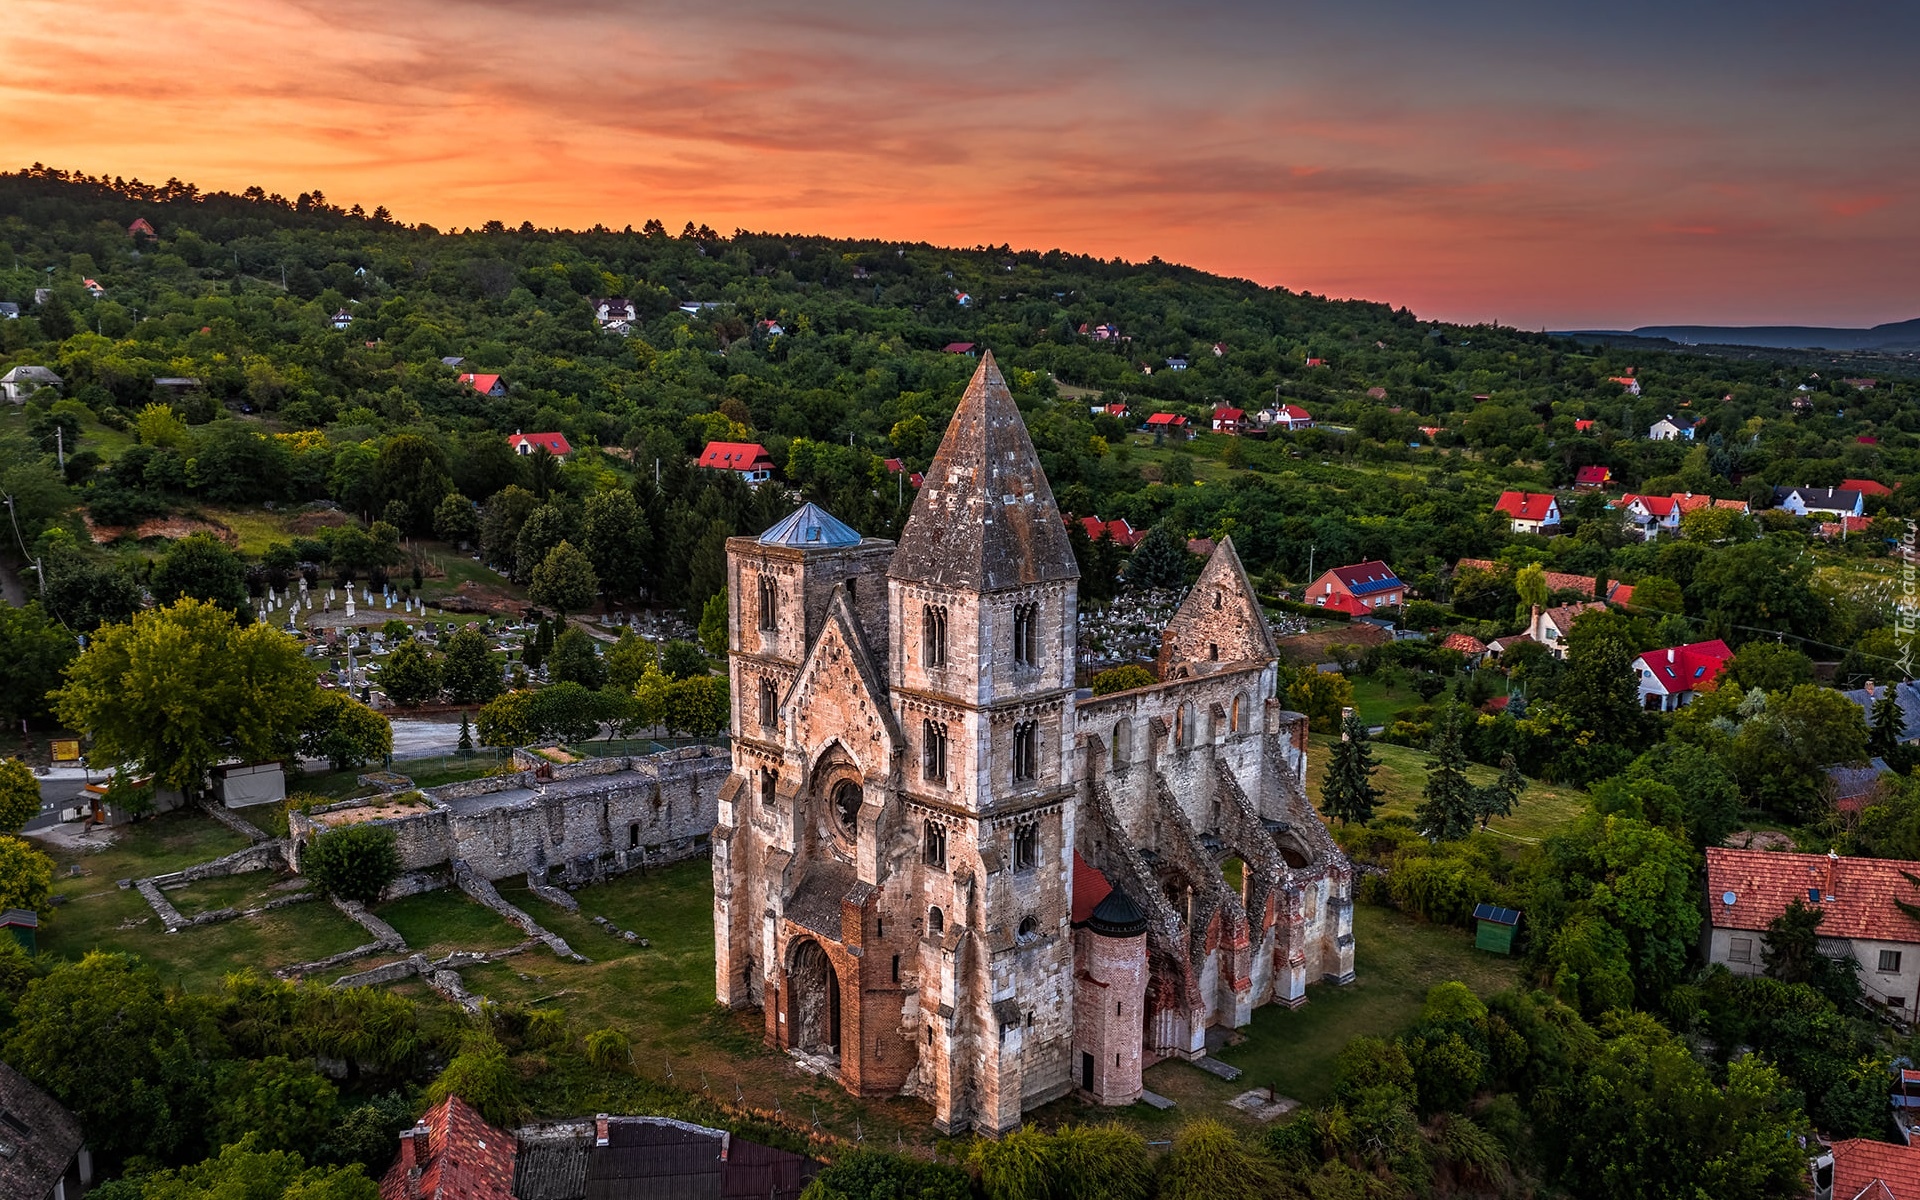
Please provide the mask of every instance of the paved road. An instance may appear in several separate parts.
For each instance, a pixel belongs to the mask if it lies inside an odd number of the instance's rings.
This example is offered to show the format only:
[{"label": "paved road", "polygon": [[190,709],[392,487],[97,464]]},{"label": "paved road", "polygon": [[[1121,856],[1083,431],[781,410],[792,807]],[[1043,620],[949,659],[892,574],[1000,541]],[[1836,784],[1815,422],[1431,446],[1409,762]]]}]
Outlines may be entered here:
[{"label": "paved road", "polygon": [[[82,767],[50,767],[44,774],[37,772],[42,802],[40,814],[29,821],[22,831],[29,833],[58,824],[58,810],[63,807],[71,807],[90,779]],[[105,778],[97,773],[94,778]]]},{"label": "paved road", "polygon": [[393,756],[396,761],[452,754],[458,750],[460,723],[458,719],[404,718],[391,719],[393,735]]}]

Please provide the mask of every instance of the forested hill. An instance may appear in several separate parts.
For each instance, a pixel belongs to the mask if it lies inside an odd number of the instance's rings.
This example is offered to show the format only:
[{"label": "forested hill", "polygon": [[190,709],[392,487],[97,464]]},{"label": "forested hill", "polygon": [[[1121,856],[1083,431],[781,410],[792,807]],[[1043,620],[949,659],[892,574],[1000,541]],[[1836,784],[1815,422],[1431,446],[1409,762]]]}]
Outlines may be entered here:
[{"label": "forested hill", "polygon": [[[42,528],[76,505],[131,518],[171,506],[333,500],[372,519],[397,486],[364,465],[398,438],[417,433],[432,447],[431,477],[482,503],[515,476],[497,460],[503,432],[562,431],[575,445],[617,453],[576,456],[566,483],[580,494],[661,468],[672,486],[707,439],[762,441],[790,482],[870,533],[892,532],[909,497],[880,460],[924,467],[975,360],[950,344],[992,348],[1015,387],[1064,508],[1199,534],[1233,531],[1253,569],[1299,576],[1316,544],[1322,561],[1366,555],[1435,561],[1490,549],[1502,529],[1487,507],[1500,486],[1565,484],[1579,465],[1609,464],[1618,483],[1757,495],[1768,483],[1837,484],[1842,477],[1912,475],[1919,428],[1912,383],[1881,381],[1872,389],[1767,363],[1604,349],[1500,327],[1438,325],[1384,304],[1335,301],[1161,263],[1132,264],[1069,254],[687,229],[544,231],[527,225],[445,233],[308,195],[220,194],[78,177],[38,168],[0,176],[0,299],[20,304],[20,319],[0,321],[0,368],[43,363],[64,376],[66,397],[120,430],[158,399],[190,428],[192,472],[126,469],[106,441],[65,474],[65,499],[10,483]],[[1277,399],[1307,407],[1324,428],[1228,454],[1232,487],[1190,487],[1193,463],[1128,437],[1147,411],[1182,411],[1202,427],[1216,402],[1254,411]],[[7,469],[31,471],[56,422],[30,404],[26,422],[8,425]],[[1693,443],[1647,442],[1649,424],[1677,411],[1704,419]],[[625,336],[600,329],[590,301],[629,299],[638,317]],[[1129,421],[1090,416],[1084,388],[1131,402]],[[504,396],[481,395],[441,361],[454,356],[466,371],[500,375]],[[429,532],[433,497],[403,504],[413,534]],[[1373,476],[1343,470],[1369,463],[1412,464]]]}]

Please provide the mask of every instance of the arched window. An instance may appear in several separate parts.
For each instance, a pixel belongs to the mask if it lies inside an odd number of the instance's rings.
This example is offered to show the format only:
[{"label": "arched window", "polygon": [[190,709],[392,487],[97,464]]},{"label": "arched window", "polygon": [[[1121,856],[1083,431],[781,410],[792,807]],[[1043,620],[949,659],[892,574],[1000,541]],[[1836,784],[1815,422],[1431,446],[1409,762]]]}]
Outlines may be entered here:
[{"label": "arched window", "polygon": [[777,718],[777,692],[772,681],[762,678],[759,687],[759,723],[763,729],[771,729],[775,726]]},{"label": "arched window", "polygon": [[940,668],[946,666],[947,650],[947,611],[944,606],[924,605],[922,617],[922,657],[923,665],[930,668]]},{"label": "arched window", "polygon": [[1130,759],[1131,747],[1131,728],[1129,722],[1123,720],[1114,725],[1111,748],[1112,758],[1112,766],[1117,769],[1127,766]]},{"label": "arched window", "polygon": [[1038,825],[1033,823],[1018,825],[1014,830],[1012,841],[1014,870],[1026,870],[1034,868],[1038,861]]},{"label": "arched window", "polygon": [[928,865],[943,869],[946,865],[947,847],[947,832],[943,824],[933,820],[927,820],[924,825],[923,861]]},{"label": "arched window", "polygon": [[776,772],[772,770],[762,770],[760,784],[760,795],[762,804],[771,807],[775,804],[778,777]]},{"label": "arched window", "polygon": [[944,781],[946,777],[946,763],[948,732],[945,724],[926,719],[923,723],[923,778],[930,781]]},{"label": "arched window", "polygon": [[1209,653],[1210,661],[1219,661],[1219,648],[1217,643],[1209,643]]},{"label": "arched window", "polygon": [[1195,742],[1195,716],[1194,705],[1182,704],[1178,711],[1178,743],[1183,748],[1190,748]]},{"label": "arched window", "polygon": [[851,780],[844,779],[834,785],[831,795],[831,800],[838,820],[843,830],[852,833],[857,827],[857,821],[863,798],[861,785]]},{"label": "arched window", "polygon": [[1033,721],[1016,723],[1013,732],[1012,773],[1014,781],[1026,781],[1034,779],[1038,772],[1038,723]]},{"label": "arched window", "polygon": [[929,909],[927,924],[929,934],[938,935],[944,932],[944,916],[941,909],[936,906]]},{"label": "arched window", "polygon": [[777,629],[777,584],[771,576],[761,575],[758,580],[758,626],[761,631],[770,632]]},{"label": "arched window", "polygon": [[1213,593],[1213,600],[1212,607],[1216,610],[1222,609],[1224,601],[1222,589],[1216,588]]},{"label": "arched window", "polygon": [[1231,703],[1229,730],[1234,733],[1243,733],[1242,696],[1235,695]]},{"label": "arched window", "polygon": [[1038,662],[1038,625],[1039,605],[1034,603],[1015,605],[1013,609],[1013,646],[1014,660],[1017,665],[1032,666]]}]

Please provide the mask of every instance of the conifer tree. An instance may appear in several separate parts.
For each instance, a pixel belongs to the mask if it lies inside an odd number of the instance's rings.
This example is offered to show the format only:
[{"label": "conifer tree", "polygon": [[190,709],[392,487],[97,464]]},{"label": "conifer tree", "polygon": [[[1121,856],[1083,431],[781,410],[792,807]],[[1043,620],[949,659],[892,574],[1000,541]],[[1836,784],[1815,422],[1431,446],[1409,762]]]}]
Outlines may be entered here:
[{"label": "conifer tree", "polygon": [[470,723],[468,714],[463,710],[461,718],[461,725],[457,748],[462,755],[470,755],[474,748]]},{"label": "conifer tree", "polygon": [[1500,776],[1493,782],[1476,790],[1476,805],[1480,828],[1485,830],[1494,816],[1504,817],[1510,815],[1518,805],[1520,795],[1526,787],[1526,780],[1519,770],[1512,753],[1502,755]]},{"label": "conifer tree", "polygon": [[1895,685],[1888,685],[1872,707],[1869,746],[1874,753],[1881,755],[1897,752],[1902,743],[1905,724],[1905,713],[1897,698]]},{"label": "conifer tree", "polygon": [[1370,741],[1366,727],[1356,711],[1350,711],[1343,720],[1343,739],[1334,745],[1322,791],[1322,810],[1326,816],[1340,820],[1343,825],[1354,822],[1364,825],[1372,819],[1383,793],[1371,783],[1377,765],[1371,755]]},{"label": "conifer tree", "polygon": [[1433,757],[1428,766],[1428,777],[1423,792],[1423,801],[1415,810],[1415,823],[1422,833],[1434,842],[1462,839],[1471,832],[1479,810],[1480,800],[1466,774],[1467,761],[1463,747],[1458,708],[1448,704],[1437,720],[1429,749]]}]

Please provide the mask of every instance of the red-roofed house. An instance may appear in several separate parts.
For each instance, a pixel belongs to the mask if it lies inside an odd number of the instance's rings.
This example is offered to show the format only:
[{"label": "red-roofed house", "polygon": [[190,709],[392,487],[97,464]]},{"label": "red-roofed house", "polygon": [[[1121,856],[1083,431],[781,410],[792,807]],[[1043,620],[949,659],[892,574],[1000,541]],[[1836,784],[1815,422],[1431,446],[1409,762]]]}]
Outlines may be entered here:
[{"label": "red-roofed house", "polygon": [[1700,693],[1712,690],[1733,653],[1723,640],[1712,640],[1642,653],[1636,661],[1641,701],[1645,708],[1664,712],[1671,711],[1691,702]]},{"label": "red-roofed house", "polygon": [[1576,490],[1603,490],[1612,480],[1611,469],[1604,466],[1590,465],[1577,469],[1574,485]]},{"label": "red-roofed house", "polygon": [[1864,496],[1884,496],[1892,494],[1893,489],[1884,484],[1868,479],[1844,479],[1839,486],[1841,491],[1855,491]]},{"label": "red-roofed house", "polygon": [[1312,368],[1322,367],[1325,366],[1325,359],[1317,357],[1310,357],[1305,360],[1305,366]]},{"label": "red-roofed house", "polygon": [[1238,436],[1245,428],[1245,414],[1243,409],[1231,407],[1220,407],[1215,409],[1212,415],[1212,428],[1214,432]]},{"label": "red-roofed house", "polygon": [[1867,532],[1873,524],[1873,518],[1847,516],[1836,522],[1823,522],[1818,527],[1818,534],[1822,539],[1830,540]]},{"label": "red-roofed house", "polygon": [[458,1096],[451,1096],[432,1108],[411,1129],[401,1133],[399,1155],[379,1183],[381,1200],[512,1200],[517,1143],[514,1136],[491,1125]]},{"label": "red-roofed house", "polygon": [[1090,406],[1090,415],[1097,417],[1103,415],[1111,416],[1123,420],[1127,417],[1129,409],[1125,402],[1114,402]]},{"label": "red-roofed house", "polygon": [[945,353],[971,356],[974,352],[976,344],[971,342],[954,342],[946,345],[943,349]]},{"label": "red-roofed house", "polygon": [[1706,959],[1741,975],[1761,975],[1767,928],[1795,900],[1824,914],[1819,930],[1822,949],[1842,941],[1860,965],[1859,981],[1867,998],[1907,1014],[1914,1012],[1920,981],[1920,921],[1904,912],[1894,901],[1920,901],[1920,890],[1906,879],[1914,864],[1908,861],[1711,847],[1706,850],[1707,896],[1710,919]]},{"label": "red-roofed house", "polygon": [[1473,635],[1458,632],[1447,635],[1441,644],[1443,649],[1454,650],[1465,656],[1470,666],[1477,665],[1488,653],[1488,645]]},{"label": "red-roofed house", "polygon": [[747,483],[759,483],[770,479],[775,465],[765,448],[757,443],[746,443],[714,441],[705,446],[696,464],[701,468],[736,471]]},{"label": "red-roofed house", "polygon": [[1623,387],[1628,394],[1638,397],[1641,393],[1639,381],[1634,378],[1634,369],[1630,367],[1625,375],[1618,377],[1610,377],[1607,381]]},{"label": "red-roofed house", "polygon": [[153,226],[144,217],[138,217],[128,225],[128,235],[137,241],[141,238],[152,239],[157,239],[157,234]]},{"label": "red-roofed house", "polygon": [[1577,432],[1588,432],[1592,430],[1597,422],[1593,419],[1575,419],[1575,427]]},{"label": "red-roofed house", "polygon": [[1677,534],[1681,515],[1683,510],[1672,495],[1663,497],[1627,494],[1622,497],[1621,505],[1644,541],[1649,541],[1661,533]]},{"label": "red-roofed house", "polygon": [[1404,599],[1404,586],[1386,563],[1376,560],[1328,570],[1309,585],[1306,591],[1307,603],[1356,615],[1370,615],[1375,609],[1400,606]]},{"label": "red-roofed house", "polygon": [[[1858,1138],[1833,1142],[1826,1155],[1814,1160],[1814,1196],[1828,1200],[1920,1200],[1920,1146]],[[1830,1178],[1823,1178],[1823,1162],[1830,1158]]]},{"label": "red-roofed house", "polygon": [[1148,417],[1145,427],[1148,431],[1179,437],[1183,439],[1190,436],[1189,423],[1188,418],[1177,414],[1157,412]]},{"label": "red-roofed house", "polygon": [[473,388],[478,393],[492,397],[504,397],[507,393],[507,388],[499,374],[486,374],[464,373],[458,377],[458,381]]},{"label": "red-roofed house", "polygon": [[1308,411],[1296,405],[1288,404],[1279,406],[1270,406],[1257,417],[1260,423],[1270,428],[1289,432],[1311,428],[1314,424],[1314,419]]},{"label": "red-roofed house", "polygon": [[564,457],[572,452],[572,448],[564,435],[557,432],[549,432],[529,434],[518,431],[507,438],[507,442],[517,455],[532,455],[536,447],[544,447],[556,457]]},{"label": "red-roofed house", "polygon": [[[1096,516],[1077,518],[1090,540],[1098,542],[1102,537],[1109,538],[1118,548],[1131,549],[1145,534],[1144,530],[1135,531],[1125,519],[1104,521]],[[1062,517],[1069,522],[1076,518]]]},{"label": "red-roofed house", "polygon": [[1495,511],[1508,515],[1512,532],[1551,535],[1559,533],[1561,518],[1556,498],[1549,493],[1503,492],[1496,504]]},{"label": "red-roofed house", "polygon": [[[901,473],[904,469],[903,463],[898,458],[890,458],[883,461],[889,475]],[[922,486],[924,476],[919,472],[910,472],[907,477],[908,483],[916,489]]]}]

